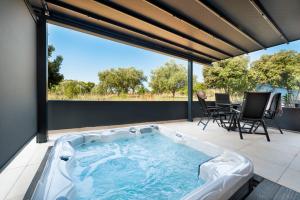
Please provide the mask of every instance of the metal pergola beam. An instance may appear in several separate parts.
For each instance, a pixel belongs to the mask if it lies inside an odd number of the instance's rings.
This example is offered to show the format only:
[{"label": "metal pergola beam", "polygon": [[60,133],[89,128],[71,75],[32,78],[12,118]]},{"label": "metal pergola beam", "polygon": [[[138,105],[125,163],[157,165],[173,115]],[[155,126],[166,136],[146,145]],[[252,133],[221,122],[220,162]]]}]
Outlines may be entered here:
[{"label": "metal pergola beam", "polygon": [[232,57],[233,55],[218,48],[208,44],[202,41],[175,29],[157,21],[143,15],[139,13],[129,9],[112,1],[108,0],[95,0],[95,2],[96,2],[111,8],[123,13],[127,15],[138,19],[142,21],[172,33],[177,35],[188,40],[195,42],[195,43],[210,49],[227,56]]},{"label": "metal pergola beam", "polygon": [[199,23],[195,20],[190,17],[183,14],[167,5],[161,1],[157,0],[144,0],[147,2],[165,12],[183,22],[190,26],[199,30],[203,32],[209,36],[223,43],[244,53],[249,53],[249,51],[240,46],[236,44],[234,44],[225,38],[221,35],[213,32],[203,25]]},{"label": "metal pergola beam", "polygon": [[264,7],[260,2],[259,0],[249,0],[253,6],[259,13],[263,18],[271,27],[280,37],[282,39],[287,43],[289,42],[287,37],[268,13]]},{"label": "metal pergola beam", "polygon": [[47,2],[60,7],[76,12],[80,13],[88,17],[98,20],[117,26],[134,32],[148,37],[152,39],[158,40],[175,46],[186,50],[199,55],[209,58],[209,60],[214,61],[220,60],[220,59],[208,54],[183,45],[164,38],[156,35],[136,28],[117,21],[111,19],[100,15],[77,7],[61,1],[49,0],[47,0]]},{"label": "metal pergola beam", "polygon": [[36,139],[37,143],[43,143],[47,142],[48,138],[48,110],[47,99],[48,81],[47,83],[48,77],[48,46],[47,37],[48,39],[47,30],[47,25],[45,13],[43,12],[38,15],[37,20],[37,25],[36,23],[37,29],[37,71],[37,135]]},{"label": "metal pergola beam", "polygon": [[197,3],[204,7],[225,23],[238,32],[249,40],[253,43],[260,47],[261,48],[266,48],[266,47],[244,30],[243,30],[240,28],[233,22],[229,19],[223,14],[211,7],[206,0],[195,0]]},{"label": "metal pergola beam", "polygon": [[137,45],[138,46],[143,47],[171,55],[185,59],[190,59],[200,63],[210,65],[211,61],[208,60],[189,53],[182,52],[165,46],[138,38],[131,35],[125,34],[118,31],[90,23],[86,21],[76,18],[60,13],[51,11],[48,17],[48,20],[72,27],[80,29],[80,30],[89,32],[104,36],[105,37],[119,41],[129,44]]},{"label": "metal pergola beam", "polygon": [[192,60],[188,60],[188,121],[193,121],[193,114],[192,110],[193,111],[192,107],[193,101],[193,62]]}]

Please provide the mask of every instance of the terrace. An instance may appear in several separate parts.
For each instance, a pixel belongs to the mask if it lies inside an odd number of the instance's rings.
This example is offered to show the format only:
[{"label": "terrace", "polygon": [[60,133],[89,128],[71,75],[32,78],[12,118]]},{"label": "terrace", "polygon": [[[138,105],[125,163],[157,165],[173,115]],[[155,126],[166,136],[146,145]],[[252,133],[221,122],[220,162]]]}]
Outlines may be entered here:
[{"label": "terrace", "polygon": [[[191,0],[187,2],[165,0],[161,1],[142,0],[130,1],[52,1],[26,0],[0,1],[0,44],[1,81],[0,89],[2,101],[0,108],[0,146],[1,152],[0,199],[29,199],[42,173],[49,154],[48,147],[53,145],[55,140],[62,136],[79,132],[154,123],[173,129],[198,142],[206,141],[228,150],[236,152],[250,159],[254,166],[254,173],[282,186],[271,183],[268,190],[264,188],[259,192],[259,185],[239,199],[268,199],[282,199],[286,195],[285,199],[299,199],[300,186],[299,182],[300,174],[300,130],[298,121],[300,114],[299,108],[284,108],[279,124],[284,130],[284,135],[272,128],[268,129],[272,142],[267,142],[264,135],[254,134],[245,135],[241,141],[237,132],[227,130],[211,122],[204,131],[197,124],[198,118],[204,114],[199,109],[198,102],[193,101],[193,72],[194,62],[209,65],[214,62],[300,39],[300,32],[298,24],[300,17],[299,11],[300,5],[297,0],[277,1],[199,1]],[[132,101],[47,101],[47,22],[123,43],[188,60],[188,101],[164,101],[159,102],[147,101],[136,102]]]}]

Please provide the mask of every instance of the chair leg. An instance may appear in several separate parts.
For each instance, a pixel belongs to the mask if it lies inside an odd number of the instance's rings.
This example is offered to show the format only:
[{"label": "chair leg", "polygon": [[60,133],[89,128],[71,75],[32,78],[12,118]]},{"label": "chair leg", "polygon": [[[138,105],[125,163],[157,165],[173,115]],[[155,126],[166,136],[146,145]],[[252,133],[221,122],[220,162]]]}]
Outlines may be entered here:
[{"label": "chair leg", "polygon": [[268,142],[270,142],[270,140],[268,132],[265,124],[263,120],[262,119],[261,123],[265,132],[266,136]]},{"label": "chair leg", "polygon": [[283,133],[279,125],[277,125],[277,127],[279,130],[282,135]]},{"label": "chair leg", "polygon": [[228,120],[230,121],[228,121],[229,123],[227,130],[230,131],[231,127],[232,126],[235,115],[236,114],[232,114],[229,118]]},{"label": "chair leg", "polygon": [[200,123],[202,123],[202,117],[200,117],[200,119],[197,125],[198,125],[199,127]]},{"label": "chair leg", "polygon": [[261,123],[260,121],[257,126],[255,128],[253,132],[257,132],[256,131],[260,125]]},{"label": "chair leg", "polygon": [[214,111],[211,116],[212,116],[213,122],[214,123],[215,121],[220,128],[220,125],[216,116],[217,113]]},{"label": "chair leg", "polygon": [[240,123],[240,121],[241,120],[237,119],[237,122],[239,130],[240,139],[243,139],[242,131]]},{"label": "chair leg", "polygon": [[204,131],[206,127],[211,119],[212,118],[208,117],[207,121],[204,126],[203,129]]},{"label": "chair leg", "polygon": [[281,134],[283,134],[283,133],[279,125],[279,124],[275,118],[274,122],[276,122],[272,124],[276,124],[277,127]]},{"label": "chair leg", "polygon": [[214,122],[215,120],[217,124],[220,128],[220,124],[217,119],[214,119]]},{"label": "chair leg", "polygon": [[224,123],[221,115],[219,118],[222,128],[223,126],[224,128]]},{"label": "chair leg", "polygon": [[197,124],[198,127],[201,122],[201,117],[199,121]]},{"label": "chair leg", "polygon": [[254,123],[252,124],[250,130],[249,128],[249,133],[252,133],[252,131],[256,122],[252,122]]}]

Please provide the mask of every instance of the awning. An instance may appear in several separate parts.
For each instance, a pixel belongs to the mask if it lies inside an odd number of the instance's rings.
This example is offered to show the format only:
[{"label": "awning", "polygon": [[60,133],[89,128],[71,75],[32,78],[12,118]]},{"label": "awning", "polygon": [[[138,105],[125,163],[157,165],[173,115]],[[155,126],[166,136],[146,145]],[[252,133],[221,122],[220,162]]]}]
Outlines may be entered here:
[{"label": "awning", "polygon": [[216,61],[266,48],[300,39],[300,0],[265,0],[63,0],[65,1],[51,0],[44,1],[36,0],[29,0],[30,3],[36,12],[45,11],[50,22],[76,29],[128,44],[168,54],[206,64]]}]

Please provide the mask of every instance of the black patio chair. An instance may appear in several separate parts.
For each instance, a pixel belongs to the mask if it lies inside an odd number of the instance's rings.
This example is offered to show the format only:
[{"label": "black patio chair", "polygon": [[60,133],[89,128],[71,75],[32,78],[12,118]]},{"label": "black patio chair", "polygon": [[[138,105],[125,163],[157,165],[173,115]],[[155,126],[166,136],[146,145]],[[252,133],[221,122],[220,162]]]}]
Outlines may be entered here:
[{"label": "black patio chair", "polygon": [[[268,143],[270,140],[269,136],[263,117],[264,119],[264,115],[270,96],[271,92],[245,92],[244,97],[244,101],[242,106],[241,111],[235,110],[235,119],[237,123],[239,131],[240,136],[241,140],[243,137],[242,133],[251,133],[254,126],[258,123],[262,125],[264,130],[264,135],[265,133]],[[241,128],[241,122],[248,123],[246,124],[251,124],[251,126],[248,131],[243,131],[245,130]]]},{"label": "black patio chair", "polygon": [[[270,122],[275,126],[276,126],[278,130],[279,130],[282,135],[283,133],[278,122],[277,121],[278,117],[282,114],[281,101],[281,93],[277,93],[273,95],[269,108],[266,111],[264,115],[264,119]],[[254,130],[255,133],[256,131],[261,124],[259,123]]]},{"label": "black patio chair", "polygon": [[230,104],[231,102],[230,103],[230,98],[229,94],[225,93],[215,93],[215,98],[216,104]]},{"label": "black patio chair", "polygon": [[[220,107],[214,106],[207,106],[205,99],[205,97],[198,92],[199,93],[196,93],[200,107],[201,110],[203,115],[200,119],[197,125],[203,124],[204,125],[203,129],[204,131],[206,127],[210,121],[212,119],[214,123],[216,121],[219,126],[220,126],[219,122],[218,121],[219,116],[218,112],[220,109]],[[205,123],[204,118],[208,118],[207,119]]]}]

